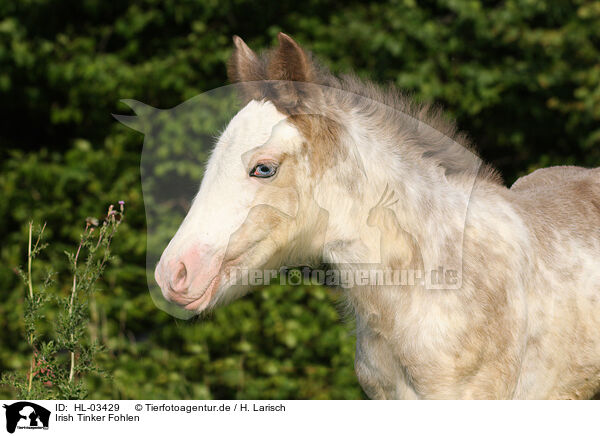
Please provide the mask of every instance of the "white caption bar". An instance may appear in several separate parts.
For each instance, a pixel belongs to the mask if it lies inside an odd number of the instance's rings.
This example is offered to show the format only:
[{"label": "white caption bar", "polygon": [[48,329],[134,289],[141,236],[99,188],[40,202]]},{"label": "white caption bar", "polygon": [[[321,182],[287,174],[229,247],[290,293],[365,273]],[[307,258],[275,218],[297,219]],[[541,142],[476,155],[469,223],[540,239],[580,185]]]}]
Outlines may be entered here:
[{"label": "white caption bar", "polygon": [[196,434],[283,435],[342,434],[381,435],[386,434],[485,435],[528,434],[596,434],[599,430],[597,419],[600,408],[600,402],[593,401],[581,402],[522,401],[518,402],[450,401],[426,402],[330,401],[88,401],[6,401],[4,405],[0,434],[31,435],[118,435],[148,430],[155,434],[177,434],[184,431]]}]

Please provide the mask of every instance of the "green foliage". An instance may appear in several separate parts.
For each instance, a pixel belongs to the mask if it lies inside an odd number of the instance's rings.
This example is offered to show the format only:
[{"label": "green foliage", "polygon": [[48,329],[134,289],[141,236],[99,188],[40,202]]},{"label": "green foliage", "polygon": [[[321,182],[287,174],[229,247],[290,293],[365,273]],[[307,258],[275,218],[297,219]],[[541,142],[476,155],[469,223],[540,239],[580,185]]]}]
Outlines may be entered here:
[{"label": "green foliage", "polygon": [[[103,373],[95,364],[94,358],[101,349],[96,340],[90,341],[87,337],[89,326],[88,302],[95,291],[95,285],[110,259],[110,247],[112,239],[123,219],[124,205],[122,201],[117,211],[111,205],[105,218],[100,226],[97,218],[88,218],[76,252],[66,252],[72,275],[71,292],[64,296],[52,294],[49,290],[53,275],[49,272],[41,287],[35,286],[32,274],[32,262],[48,244],[40,244],[45,226],[39,231],[35,244],[32,244],[33,222],[29,226],[28,261],[27,273],[20,273],[28,290],[24,311],[25,337],[29,346],[32,350],[31,363],[27,375],[22,378],[18,371],[3,374],[0,383],[11,388],[18,398],[29,399],[85,399],[88,394],[85,377],[88,373]],[[51,329],[53,340],[40,335],[38,324],[44,320],[47,311],[53,311],[57,317],[55,329]],[[48,307],[50,303],[55,303],[55,307]],[[61,354],[69,356],[66,361]]]},{"label": "green foliage", "polygon": [[[44,283],[43,270],[51,267],[59,278],[70,274],[62,252],[79,242],[79,223],[116,197],[128,203],[128,215],[113,246],[114,259],[97,285],[102,292],[89,296],[89,333],[107,350],[96,355],[96,363],[112,375],[111,381],[95,376],[86,377],[90,398],[360,398],[362,394],[353,373],[353,339],[350,324],[343,322],[335,304],[339,297],[317,288],[270,286],[210,315],[207,319],[180,322],[156,308],[149,296],[146,281],[146,219],[140,181],[140,154],[143,136],[116,122],[109,114],[128,111],[118,100],[129,97],[160,108],[170,108],[196,95],[226,84],[225,62],[232,50],[231,36],[238,33],[256,50],[274,44],[281,29],[314,51],[336,72],[352,71],[380,82],[392,82],[423,100],[439,101],[471,136],[484,158],[499,167],[508,183],[538,167],[556,164],[600,165],[600,8],[594,0],[557,1],[509,0],[501,2],[470,0],[390,0],[383,2],[315,0],[260,3],[242,0],[232,2],[156,0],[116,2],[57,0],[0,1],[0,229],[0,287],[5,291],[0,310],[0,372],[28,370],[31,350],[24,338],[27,287],[23,285],[13,267],[26,257],[23,241],[27,221],[47,222],[46,234],[53,247],[36,258],[35,283]],[[184,163],[173,166],[164,158],[160,170],[197,184],[202,169]],[[165,156],[186,156],[185,144],[160,143],[156,152]],[[48,284],[48,293],[67,296],[71,288],[60,281]],[[45,338],[44,324],[59,322],[53,309],[39,328]],[[202,136],[221,126],[201,126]]]}]

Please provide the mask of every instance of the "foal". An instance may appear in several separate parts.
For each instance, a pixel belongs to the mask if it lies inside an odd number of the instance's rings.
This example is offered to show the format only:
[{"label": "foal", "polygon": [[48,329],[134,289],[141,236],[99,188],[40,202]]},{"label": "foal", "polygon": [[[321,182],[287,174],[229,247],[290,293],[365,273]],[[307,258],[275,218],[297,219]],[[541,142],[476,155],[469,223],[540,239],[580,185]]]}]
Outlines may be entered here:
[{"label": "foal", "polygon": [[[300,264],[321,265],[360,276],[345,293],[357,320],[356,374],[364,390],[372,398],[432,399],[437,398],[494,398],[498,399],[591,398],[600,388],[600,170],[571,167],[544,168],[519,180],[508,190],[494,171],[474,157],[464,137],[435,110],[416,104],[392,89],[385,91],[351,77],[335,78],[287,35],[279,34],[279,47],[258,56],[240,38],[234,37],[235,50],[227,68],[231,80],[241,87],[245,106],[230,122],[213,151],[197,196],[186,218],[164,252],[154,274],[165,298],[199,314],[242,295],[250,289],[234,278],[236,269],[257,270]],[[390,283],[365,279],[364,270],[411,273],[412,280]]]}]

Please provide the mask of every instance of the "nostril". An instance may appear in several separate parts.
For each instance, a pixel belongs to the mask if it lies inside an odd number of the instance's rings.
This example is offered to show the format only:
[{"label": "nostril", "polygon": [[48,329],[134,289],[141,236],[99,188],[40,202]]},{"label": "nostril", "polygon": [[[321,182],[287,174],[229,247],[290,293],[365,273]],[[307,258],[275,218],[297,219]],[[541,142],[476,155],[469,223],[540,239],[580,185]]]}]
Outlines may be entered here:
[{"label": "nostril", "polygon": [[187,270],[183,262],[179,262],[173,275],[172,283],[172,289],[177,292],[185,291],[185,284],[187,276]]}]

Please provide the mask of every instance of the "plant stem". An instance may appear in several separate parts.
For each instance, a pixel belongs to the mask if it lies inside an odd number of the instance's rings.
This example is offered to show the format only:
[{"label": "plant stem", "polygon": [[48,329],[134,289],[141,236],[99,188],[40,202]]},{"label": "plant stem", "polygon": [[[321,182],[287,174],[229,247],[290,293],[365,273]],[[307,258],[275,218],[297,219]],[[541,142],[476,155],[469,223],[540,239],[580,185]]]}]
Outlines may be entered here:
[{"label": "plant stem", "polygon": [[[42,227],[36,241],[35,245],[32,247],[33,221],[29,221],[28,249],[28,263],[27,282],[28,286],[30,303],[33,304],[34,300],[33,293],[32,266],[32,262],[37,252],[37,249],[46,226],[46,222]],[[31,360],[28,384],[28,393],[31,392],[34,373],[35,361],[36,353],[34,343],[34,333],[29,333],[29,342],[33,349],[32,359]]]},{"label": "plant stem", "polygon": [[30,221],[29,226],[29,231],[28,254],[28,278],[29,296],[32,301],[33,298],[33,292],[31,272],[32,260],[32,235],[33,221]]},{"label": "plant stem", "polygon": [[[76,292],[77,282],[77,263],[80,252],[84,242],[85,237],[89,227],[89,223],[85,229],[80,241],[76,254],[74,258],[74,263],[73,267],[74,271],[73,276],[73,282],[72,289],[69,306],[69,312],[68,310],[69,317],[72,315],[73,305]],[[71,383],[73,379],[74,375],[75,361],[75,352],[71,350],[70,355],[70,361],[69,383]],[[75,336],[71,332],[71,340],[73,341]]]},{"label": "plant stem", "polygon": [[[28,284],[30,301],[33,302],[33,291],[31,270],[32,260],[32,233],[33,223],[34,222],[30,221],[29,226],[29,231],[28,254]],[[35,355],[35,350],[32,355],[30,367],[28,387],[28,393],[31,393],[33,375]],[[33,335],[34,334],[30,333],[29,342],[33,347]]]}]

